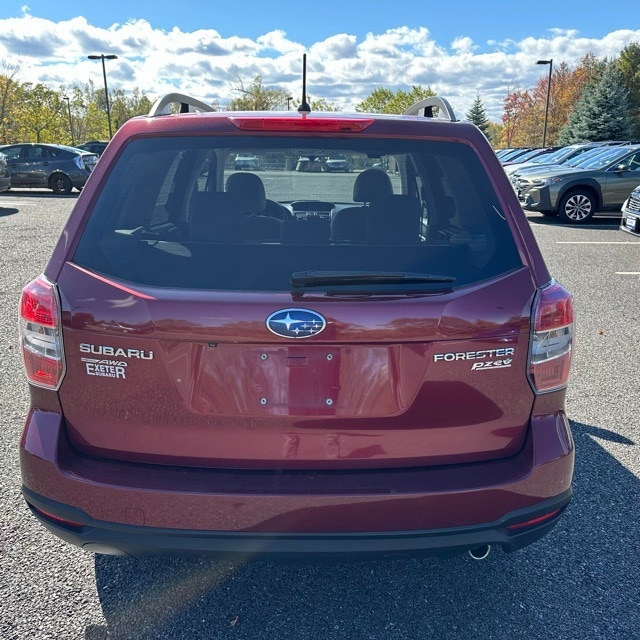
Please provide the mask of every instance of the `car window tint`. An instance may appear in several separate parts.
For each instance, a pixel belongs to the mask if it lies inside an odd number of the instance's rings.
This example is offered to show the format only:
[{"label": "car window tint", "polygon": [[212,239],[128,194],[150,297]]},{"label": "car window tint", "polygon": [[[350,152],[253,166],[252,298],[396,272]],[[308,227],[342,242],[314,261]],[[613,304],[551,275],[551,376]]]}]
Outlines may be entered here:
[{"label": "car window tint", "polygon": [[[139,139],[130,143],[102,189],[73,259],[82,266],[113,277],[142,284],[188,288],[288,291],[292,272],[308,270],[351,270],[417,272],[451,275],[459,286],[518,268],[522,265],[498,198],[476,153],[465,145],[446,142],[365,138],[342,139],[202,137]],[[327,171],[326,160],[341,154],[349,160],[352,172]],[[235,159],[241,155],[256,155],[260,170],[234,169]]]},{"label": "car window tint", "polygon": [[17,146],[15,147],[11,147],[2,149],[2,151],[6,156],[8,160],[13,161],[17,160],[20,156],[21,152],[21,147]]},{"label": "car window tint", "polygon": [[605,167],[619,158],[622,158],[625,154],[624,150],[621,152],[620,148],[613,148],[596,155],[592,158],[580,164],[581,167],[587,169],[600,169]]}]

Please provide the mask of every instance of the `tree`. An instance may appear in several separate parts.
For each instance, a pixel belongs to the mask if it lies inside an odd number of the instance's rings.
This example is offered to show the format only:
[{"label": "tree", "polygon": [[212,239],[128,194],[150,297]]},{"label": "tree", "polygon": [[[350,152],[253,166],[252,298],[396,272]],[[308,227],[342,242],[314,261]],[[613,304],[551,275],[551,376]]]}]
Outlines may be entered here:
[{"label": "tree", "polygon": [[240,76],[237,70],[231,71],[231,87],[233,91],[239,92],[241,96],[230,101],[228,108],[232,111],[265,111],[281,109],[284,110],[287,108],[287,99],[290,93],[280,88],[268,88],[263,85],[261,75],[256,75],[248,86]]},{"label": "tree", "polygon": [[152,104],[149,98],[136,87],[129,96],[123,89],[117,89],[110,93],[110,109],[113,125],[116,130],[125,122],[131,118],[138,115],[146,115],[150,111]]},{"label": "tree", "polygon": [[10,66],[3,62],[1,66],[2,70],[0,73],[0,144],[8,144],[13,140],[17,120],[16,113],[18,105],[22,104],[22,89],[20,84],[16,79],[20,68],[18,64]]},{"label": "tree", "polygon": [[21,106],[20,123],[17,129],[19,139],[23,141],[44,142],[56,142],[67,137],[66,131],[68,128],[66,114],[66,105],[63,101],[60,94],[41,83],[34,85],[27,83],[23,86],[25,103]]},{"label": "tree", "polygon": [[501,146],[506,147],[520,146],[522,144],[518,140],[518,131],[520,126],[520,122],[523,118],[523,114],[530,108],[531,100],[528,92],[518,88],[512,90],[508,89],[507,94],[504,99],[504,108],[502,118],[502,122],[503,126],[502,131]]},{"label": "tree", "polygon": [[486,135],[488,134],[490,123],[488,119],[482,102],[478,93],[470,109],[466,114],[466,118],[475,125]]},{"label": "tree", "polygon": [[308,95],[308,101],[310,104],[312,111],[329,112],[336,112],[341,111],[334,103],[330,102],[323,98],[312,100]]},{"label": "tree", "polygon": [[610,64],[606,69],[598,82],[583,93],[571,115],[567,124],[562,130],[559,137],[559,142],[563,145],[588,141],[621,140],[627,139],[631,136],[632,122],[628,113],[629,102],[628,91],[624,84],[624,78],[617,64]]},{"label": "tree", "polygon": [[640,139],[640,43],[634,42],[623,49],[616,63],[621,73],[624,84],[628,92],[628,114],[633,123],[632,130],[632,137],[635,139]]},{"label": "tree", "polygon": [[374,89],[370,96],[355,106],[356,112],[373,113],[403,114],[410,107],[414,104],[428,97],[435,96],[435,92],[429,87],[423,88],[424,87],[414,85],[409,93],[399,89],[395,93],[387,88],[381,87]]},{"label": "tree", "polygon": [[494,147],[497,147],[502,137],[503,125],[497,122],[489,121],[488,129],[486,134],[489,140]]}]

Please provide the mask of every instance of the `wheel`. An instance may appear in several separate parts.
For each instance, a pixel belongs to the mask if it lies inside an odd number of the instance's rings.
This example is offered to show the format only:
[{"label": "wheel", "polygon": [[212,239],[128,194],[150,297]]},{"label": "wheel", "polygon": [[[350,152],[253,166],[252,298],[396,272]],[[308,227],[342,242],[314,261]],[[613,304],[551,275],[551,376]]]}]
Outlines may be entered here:
[{"label": "wheel", "polygon": [[558,212],[559,217],[564,221],[573,224],[581,224],[590,220],[593,216],[596,210],[596,202],[595,198],[591,192],[584,190],[575,190],[566,194],[560,201]]},{"label": "wheel", "polygon": [[73,186],[70,179],[66,175],[62,174],[56,174],[50,177],[50,187],[55,194],[62,195],[66,195],[70,193]]}]

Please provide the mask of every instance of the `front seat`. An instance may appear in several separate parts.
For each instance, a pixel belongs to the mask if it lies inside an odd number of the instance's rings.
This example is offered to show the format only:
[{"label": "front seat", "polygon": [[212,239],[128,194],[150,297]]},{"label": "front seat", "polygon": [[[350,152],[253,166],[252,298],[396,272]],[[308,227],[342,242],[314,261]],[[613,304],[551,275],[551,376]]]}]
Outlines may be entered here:
[{"label": "front seat", "polygon": [[331,238],[333,242],[365,242],[367,238],[366,230],[367,226],[366,219],[369,205],[379,199],[393,195],[393,188],[389,177],[386,172],[380,169],[374,168],[361,172],[354,181],[353,194],[353,201],[363,203],[359,206],[349,207],[336,211],[331,222]]}]

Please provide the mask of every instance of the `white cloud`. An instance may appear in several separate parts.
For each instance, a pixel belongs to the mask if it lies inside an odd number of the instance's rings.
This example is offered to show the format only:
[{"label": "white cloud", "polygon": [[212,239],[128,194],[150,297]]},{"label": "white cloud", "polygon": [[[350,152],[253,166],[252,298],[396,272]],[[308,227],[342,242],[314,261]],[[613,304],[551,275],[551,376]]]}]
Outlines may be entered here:
[{"label": "white cloud", "polygon": [[[127,90],[138,87],[153,100],[162,93],[175,90],[224,104],[234,97],[229,84],[229,71],[236,68],[248,82],[258,73],[266,86],[280,86],[295,96],[300,96],[303,45],[289,38],[284,31],[274,30],[253,39],[240,36],[224,37],[212,28],[185,32],[176,27],[169,31],[156,29],[147,20],[134,20],[104,28],[92,26],[82,16],[58,23],[32,16],[26,4],[20,17],[0,20],[0,62],[8,66],[20,65],[19,80],[42,83],[55,87],[92,80],[99,87],[102,79],[99,65],[86,59],[88,54],[115,53],[119,59],[107,62],[109,85]],[[502,102],[509,88],[533,86],[542,73],[535,61],[543,58],[574,65],[589,51],[599,58],[613,59],[628,43],[640,41],[640,30],[617,30],[598,39],[581,37],[575,30],[549,29],[546,37],[479,43],[462,34],[446,48],[433,39],[428,28],[399,27],[380,33],[368,33],[362,40],[349,33],[338,33],[308,47],[308,92],[314,98],[324,98],[344,109],[352,109],[378,86],[407,90],[413,85],[428,86],[450,101],[459,116],[467,112],[478,94],[490,117],[497,119],[502,111]]]},{"label": "white cloud", "polygon": [[471,53],[479,48],[474,44],[471,38],[467,37],[459,37],[452,42],[451,47],[456,53],[460,55],[465,54]]}]

